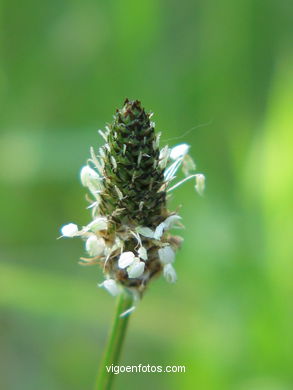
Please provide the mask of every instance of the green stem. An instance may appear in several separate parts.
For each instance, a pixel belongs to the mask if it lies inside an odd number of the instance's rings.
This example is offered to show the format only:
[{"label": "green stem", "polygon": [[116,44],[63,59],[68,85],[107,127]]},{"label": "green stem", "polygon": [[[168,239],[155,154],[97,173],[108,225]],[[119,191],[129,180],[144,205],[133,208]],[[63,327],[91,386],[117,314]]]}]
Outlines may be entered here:
[{"label": "green stem", "polygon": [[112,327],[109,337],[107,345],[105,349],[104,356],[101,362],[100,369],[98,377],[96,389],[99,390],[110,390],[113,382],[114,376],[114,371],[110,370],[108,373],[106,366],[109,368],[113,364],[114,366],[118,364],[122,348],[126,333],[129,316],[120,317],[120,315],[131,307],[133,303],[133,297],[128,293],[122,293],[118,298],[116,310]]}]

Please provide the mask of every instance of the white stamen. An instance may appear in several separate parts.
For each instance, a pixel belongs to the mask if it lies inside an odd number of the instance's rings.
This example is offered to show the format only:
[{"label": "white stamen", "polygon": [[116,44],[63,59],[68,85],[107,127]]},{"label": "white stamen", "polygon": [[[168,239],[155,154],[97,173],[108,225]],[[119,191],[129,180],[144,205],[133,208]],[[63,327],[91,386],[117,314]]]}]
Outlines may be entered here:
[{"label": "white stamen", "polygon": [[92,212],[91,214],[93,219],[97,218],[96,217],[97,212],[100,201],[100,199],[99,195],[96,195],[96,197],[97,201],[96,201],[94,206],[92,208]]},{"label": "white stamen", "polygon": [[205,186],[205,176],[202,174],[197,174],[196,177],[196,181],[195,188],[198,193],[202,196],[204,192]]},{"label": "white stamen", "polygon": [[129,251],[127,252],[123,252],[120,256],[118,262],[118,267],[122,269],[123,269],[131,265],[134,261],[135,260],[135,256],[133,252]]},{"label": "white stamen", "polygon": [[176,146],[172,148],[170,153],[170,157],[172,160],[176,160],[181,157],[183,157],[188,153],[190,146],[187,144],[183,143],[183,144],[176,145]]},{"label": "white stamen", "polygon": [[138,243],[141,247],[142,245],[141,239],[139,234],[130,230],[130,233],[135,237],[138,242]]},{"label": "white stamen", "polygon": [[120,294],[122,292],[122,288],[121,287],[115,280],[111,279],[108,279],[103,282],[104,283],[99,284],[99,287],[104,287],[112,296],[116,296]]},{"label": "white stamen", "polygon": [[173,266],[170,264],[166,264],[163,269],[163,274],[168,283],[175,283],[177,279],[177,275],[175,270]]},{"label": "white stamen", "polygon": [[144,262],[139,260],[139,258],[135,258],[135,260],[127,269],[127,271],[129,278],[136,278],[140,277],[143,273],[144,272],[145,264]]},{"label": "white stamen", "polygon": [[100,180],[101,179],[98,173],[87,165],[81,169],[80,176],[81,182],[83,186],[88,187],[91,185],[93,185],[97,184]]},{"label": "white stamen", "polygon": [[103,238],[99,238],[94,235],[92,235],[87,239],[86,244],[86,249],[90,256],[99,256],[104,252],[105,246],[105,242]]},{"label": "white stamen", "polygon": [[136,309],[136,306],[132,306],[132,307],[128,309],[121,314],[120,315],[121,319],[122,318],[129,315],[130,314]]},{"label": "white stamen", "polygon": [[87,209],[90,209],[96,206],[98,203],[96,200],[95,202],[94,202],[87,207]]},{"label": "white stamen", "polygon": [[167,217],[165,221],[164,220],[165,229],[170,229],[175,223],[181,219],[183,218],[178,215],[172,215],[168,217]]},{"label": "white stamen", "polygon": [[164,265],[174,262],[175,258],[175,253],[173,249],[172,249],[170,245],[166,245],[168,246],[163,247],[158,250],[159,258],[160,258],[160,262]]},{"label": "white stamen", "polygon": [[94,232],[102,230],[106,230],[107,228],[107,218],[103,217],[97,217],[97,218],[87,225],[86,228],[87,231],[90,230]]},{"label": "white stamen", "polygon": [[154,231],[147,227],[142,227],[140,226],[136,228],[136,232],[137,232],[143,236],[149,238],[153,238],[154,236]]},{"label": "white stamen", "polygon": [[154,233],[154,237],[156,240],[160,240],[160,239],[163,234],[164,230],[167,230],[171,228],[181,217],[177,215],[171,215],[164,221],[157,226]]},{"label": "white stamen", "polygon": [[197,177],[197,174],[193,174],[195,175],[190,175],[190,176],[180,181],[173,186],[166,191],[169,192],[175,189],[185,182],[191,179],[192,178]]},{"label": "white stamen", "polygon": [[147,252],[146,248],[142,246],[138,249],[138,254],[141,259],[146,260],[148,259]]},{"label": "white stamen", "polygon": [[175,174],[180,166],[183,160],[183,157],[179,157],[172,165],[168,167],[164,174],[165,180],[168,181],[172,180],[174,178]]},{"label": "white stamen", "polygon": [[105,273],[107,263],[110,257],[111,253],[106,253],[109,251],[105,250],[106,257],[104,261],[104,264],[103,269]]},{"label": "white stamen", "polygon": [[190,155],[185,155],[183,159],[183,163],[182,170],[184,175],[187,176],[190,174],[190,171],[194,171],[196,168],[196,166],[193,160]]},{"label": "white stamen", "polygon": [[78,233],[78,227],[77,225],[73,223],[69,223],[69,224],[64,225],[61,229],[62,236],[65,237],[73,237],[77,235]]},{"label": "white stamen", "polygon": [[163,222],[159,224],[155,230],[154,237],[156,240],[160,240],[161,237],[163,233],[165,226],[164,222]]}]

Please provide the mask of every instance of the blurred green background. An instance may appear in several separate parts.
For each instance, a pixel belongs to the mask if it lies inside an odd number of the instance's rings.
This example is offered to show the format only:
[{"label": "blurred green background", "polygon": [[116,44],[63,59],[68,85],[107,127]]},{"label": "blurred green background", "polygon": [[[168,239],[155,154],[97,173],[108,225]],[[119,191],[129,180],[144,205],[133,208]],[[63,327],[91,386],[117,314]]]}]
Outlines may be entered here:
[{"label": "blurred green background", "polygon": [[0,116],[1,252],[0,275],[0,388],[4,390],[84,390],[92,388],[114,308],[114,299],[95,285],[103,279],[98,268],[77,266],[77,261],[84,253],[80,240],[56,240],[61,224],[73,221],[83,226],[91,219],[79,180],[79,170],[88,157],[90,144],[97,148],[102,142],[96,131],[110,121],[116,107],[120,107],[125,97],[140,99],[147,110],[154,111],[157,131],[163,131],[162,144],[189,143],[199,171],[207,175],[207,187],[204,199],[196,195],[191,182],[174,192],[170,207],[180,205],[186,228],[183,233],[185,242],[175,261],[179,277],[177,284],[169,286],[162,278],[153,283],[132,318],[121,364],[186,365],[186,374],[121,374],[116,379],[116,389],[288,390],[293,388],[292,351],[293,252],[292,245],[293,220],[292,215],[293,180],[292,173],[293,114],[292,101],[291,1],[167,1],[151,0],[83,1],[35,1],[21,2],[4,0],[0,6]]}]

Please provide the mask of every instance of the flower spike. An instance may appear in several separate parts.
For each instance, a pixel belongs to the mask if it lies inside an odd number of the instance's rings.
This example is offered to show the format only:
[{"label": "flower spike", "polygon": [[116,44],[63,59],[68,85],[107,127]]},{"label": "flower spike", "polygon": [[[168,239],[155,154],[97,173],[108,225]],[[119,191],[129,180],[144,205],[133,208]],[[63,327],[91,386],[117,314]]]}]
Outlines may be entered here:
[{"label": "flower spike", "polygon": [[[80,230],[77,225],[70,223],[61,228],[62,237],[81,237],[85,242],[85,249],[90,258],[81,258],[84,265],[99,264],[102,268],[106,278],[99,286],[105,288],[113,297],[125,291],[133,296],[135,303],[140,298],[151,280],[162,273],[168,282],[175,283],[177,276],[174,267],[175,255],[183,240],[178,236],[171,236],[170,231],[174,226],[181,227],[181,218],[177,213],[169,211],[167,207],[167,192],[173,190],[191,178],[196,180],[195,188],[200,195],[204,191],[204,175],[188,173],[195,170],[195,165],[189,154],[190,145],[183,143],[171,148],[167,146],[160,148],[159,144],[160,134],[155,134],[154,123],[150,119],[152,115],[146,112],[139,101],[131,101],[126,99],[122,108],[115,113],[113,122],[99,132],[104,143],[97,152],[91,147],[88,164],[81,169],[80,176],[82,185],[87,188],[94,200],[90,200],[92,216],[92,221]],[[180,166],[187,177],[174,184]],[[134,310],[134,306],[121,315],[125,316]]]}]

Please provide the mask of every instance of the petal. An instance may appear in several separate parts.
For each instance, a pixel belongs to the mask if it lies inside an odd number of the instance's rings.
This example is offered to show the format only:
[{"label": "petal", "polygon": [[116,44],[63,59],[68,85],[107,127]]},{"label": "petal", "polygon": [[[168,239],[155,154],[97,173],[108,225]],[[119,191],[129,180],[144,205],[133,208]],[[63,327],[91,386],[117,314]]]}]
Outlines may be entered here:
[{"label": "petal", "polygon": [[63,226],[61,229],[62,236],[67,237],[74,237],[78,232],[78,227],[77,225],[73,223],[69,223],[69,224]]},{"label": "petal", "polygon": [[190,146],[187,144],[184,143],[182,144],[177,145],[171,149],[170,157],[172,160],[176,160],[181,157],[185,156],[188,153]]},{"label": "petal", "polygon": [[111,279],[107,279],[102,283],[98,286],[103,287],[113,296],[116,296],[120,294],[122,290],[121,287],[115,280]]},{"label": "petal", "polygon": [[87,239],[86,244],[86,249],[90,256],[97,256],[101,255],[104,251],[105,247],[105,242],[103,238],[99,238],[94,235],[92,235]]},{"label": "petal", "polygon": [[147,227],[140,227],[140,226],[136,228],[136,232],[137,232],[143,236],[149,238],[153,238],[154,236],[154,231],[151,229]]},{"label": "petal", "polygon": [[160,261],[163,265],[168,264],[174,262],[175,258],[175,253],[173,249],[172,249],[170,245],[166,245],[168,246],[163,247],[158,250]]},{"label": "petal", "polygon": [[176,272],[174,268],[171,264],[166,264],[163,269],[163,274],[167,282],[172,283],[176,282],[177,278],[177,276]]},{"label": "petal", "polygon": [[145,266],[145,263],[137,258],[136,259],[127,269],[127,271],[129,278],[137,278],[141,276],[143,274]]},{"label": "petal", "polygon": [[119,268],[123,269],[127,267],[133,263],[135,259],[135,256],[133,252],[129,251],[121,254],[119,258],[118,263]]}]

